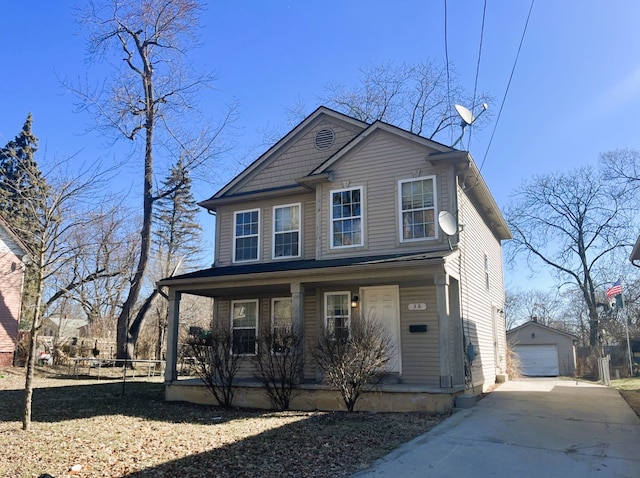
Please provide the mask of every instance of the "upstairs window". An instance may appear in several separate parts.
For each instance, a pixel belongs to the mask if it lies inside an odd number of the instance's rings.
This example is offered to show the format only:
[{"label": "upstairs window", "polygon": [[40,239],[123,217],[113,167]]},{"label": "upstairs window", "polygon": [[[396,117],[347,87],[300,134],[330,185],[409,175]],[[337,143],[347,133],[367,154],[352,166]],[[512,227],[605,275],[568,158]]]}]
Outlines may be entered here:
[{"label": "upstairs window", "polygon": [[434,238],[436,237],[435,216],[435,176],[430,176],[415,179],[399,181],[399,193],[400,215],[401,219],[400,228],[401,228],[400,235],[402,242]]},{"label": "upstairs window", "polygon": [[300,257],[300,204],[291,204],[293,205],[277,206],[273,208],[273,258]]},{"label": "upstairs window", "polygon": [[362,188],[331,190],[330,204],[331,208],[331,248],[359,246],[363,245],[362,226]]},{"label": "upstairs window", "polygon": [[256,353],[256,335],[258,319],[258,300],[246,300],[242,301],[232,301],[232,354],[249,355]]},{"label": "upstairs window", "polygon": [[241,211],[235,213],[234,224],[234,256],[233,261],[238,262],[258,260],[260,219],[260,211],[257,209],[253,210]]},{"label": "upstairs window", "polygon": [[325,294],[325,324],[327,332],[334,338],[340,340],[345,340],[349,338],[351,311],[350,292],[332,292]]}]

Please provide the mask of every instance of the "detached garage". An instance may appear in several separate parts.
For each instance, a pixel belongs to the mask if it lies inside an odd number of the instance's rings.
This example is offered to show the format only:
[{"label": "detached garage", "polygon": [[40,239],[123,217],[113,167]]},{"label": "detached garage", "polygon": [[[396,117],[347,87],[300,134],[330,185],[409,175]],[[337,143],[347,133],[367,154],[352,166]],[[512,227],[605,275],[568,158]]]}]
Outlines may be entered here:
[{"label": "detached garage", "polygon": [[575,348],[576,337],[568,333],[539,324],[535,321],[531,321],[507,332],[507,340],[520,360],[522,373],[526,376],[573,376],[575,372],[576,357]]}]

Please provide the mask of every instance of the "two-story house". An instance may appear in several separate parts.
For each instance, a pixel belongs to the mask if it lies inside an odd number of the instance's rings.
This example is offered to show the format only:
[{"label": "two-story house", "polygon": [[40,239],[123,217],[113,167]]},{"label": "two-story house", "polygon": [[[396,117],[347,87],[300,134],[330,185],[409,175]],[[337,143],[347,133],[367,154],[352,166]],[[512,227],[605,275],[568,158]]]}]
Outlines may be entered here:
[{"label": "two-story house", "polygon": [[29,255],[28,248],[19,238],[4,219],[0,215],[0,365],[9,366],[13,364],[15,350],[18,338],[19,323],[21,311],[22,294],[24,277],[24,267],[26,259]]},{"label": "two-story house", "polygon": [[[255,354],[256,340],[264,330],[286,323],[303,332],[304,358],[302,388],[311,392],[293,401],[293,408],[327,408],[333,401],[313,397],[325,392],[311,353],[325,327],[347,329],[355,317],[377,317],[393,337],[395,353],[388,372],[396,379],[379,387],[376,397],[362,400],[361,407],[379,409],[449,409],[456,394],[468,389],[480,394],[505,373],[504,285],[501,242],[512,236],[475,163],[468,152],[459,151],[382,122],[368,124],[321,106],[219,191],[199,204],[216,216],[214,267],[163,280],[160,284],[169,288],[170,308],[165,396],[170,400],[205,400],[179,380],[176,364],[180,298],[183,293],[214,297],[214,321],[230,328],[234,339],[234,353]],[[257,406],[246,393],[238,404]],[[251,376],[252,370],[242,369],[240,375]]]}]

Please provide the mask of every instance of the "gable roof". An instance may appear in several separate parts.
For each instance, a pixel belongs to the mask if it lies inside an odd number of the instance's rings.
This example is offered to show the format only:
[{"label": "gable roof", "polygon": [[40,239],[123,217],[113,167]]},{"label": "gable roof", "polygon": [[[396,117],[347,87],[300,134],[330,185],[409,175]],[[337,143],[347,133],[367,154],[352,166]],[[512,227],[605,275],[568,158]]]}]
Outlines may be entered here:
[{"label": "gable roof", "polygon": [[[284,137],[210,198],[198,204],[214,212],[218,205],[236,202],[240,197],[244,200],[270,197],[308,191],[318,182],[331,181],[332,166],[369,140],[377,132],[383,131],[425,148],[425,160],[434,164],[438,162],[448,162],[453,164],[457,175],[462,179],[463,189],[499,240],[505,240],[513,238],[509,228],[472,157],[468,152],[455,149],[379,120],[369,124],[328,108],[321,106],[294,128]],[[353,138],[312,170],[288,184],[248,191],[238,191],[239,186],[246,180],[262,168],[320,121],[323,116],[348,124],[360,131],[354,134]]]},{"label": "gable roof", "polygon": [[536,328],[546,330],[564,336],[577,340],[576,336],[567,332],[551,327],[532,321],[529,321],[517,327],[506,332],[508,336],[509,335],[527,328]]},{"label": "gable roof", "polygon": [[377,120],[364,130],[350,142],[321,165],[310,173],[309,176],[323,173],[331,166],[358,146],[368,139],[371,135],[377,131],[385,131],[405,138],[431,148],[435,149],[440,152],[454,151],[452,149],[444,145],[407,131],[387,123]]},{"label": "gable roof", "polygon": [[[199,203],[201,207],[209,208],[220,199],[226,196],[243,181],[261,167],[267,163],[276,155],[288,146],[305,132],[323,116],[325,116],[348,124],[360,129],[364,130],[368,125],[364,122],[323,106],[321,106],[303,120],[288,133],[254,161],[250,165],[237,175],[228,183],[211,197]],[[295,184],[290,187],[296,187]]]},{"label": "gable roof", "polygon": [[5,231],[5,232],[24,255],[28,256],[32,256],[32,252],[30,249],[22,240],[4,218],[1,214],[0,216],[0,228]]}]

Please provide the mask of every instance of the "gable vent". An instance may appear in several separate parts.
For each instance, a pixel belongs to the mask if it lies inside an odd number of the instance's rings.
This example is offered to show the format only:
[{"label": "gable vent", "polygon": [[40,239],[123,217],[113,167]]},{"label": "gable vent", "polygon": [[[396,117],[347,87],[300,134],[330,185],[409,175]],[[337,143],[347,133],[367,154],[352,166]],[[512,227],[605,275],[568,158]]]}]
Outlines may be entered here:
[{"label": "gable vent", "polygon": [[334,134],[333,130],[326,128],[328,129],[323,129],[317,132],[315,139],[315,147],[320,150],[328,149],[333,145],[334,141]]}]

